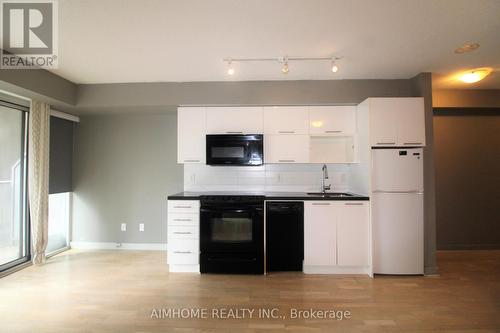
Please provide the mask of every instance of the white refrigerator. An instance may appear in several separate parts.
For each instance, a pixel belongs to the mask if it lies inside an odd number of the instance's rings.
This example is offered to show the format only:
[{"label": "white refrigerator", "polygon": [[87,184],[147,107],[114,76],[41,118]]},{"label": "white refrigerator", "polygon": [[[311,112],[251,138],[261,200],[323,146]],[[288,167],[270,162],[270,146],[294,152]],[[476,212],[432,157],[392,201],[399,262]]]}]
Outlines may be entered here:
[{"label": "white refrigerator", "polygon": [[372,222],[373,256],[373,271],[377,274],[424,274],[424,254],[423,173],[423,148],[388,148],[386,149],[372,149]]}]

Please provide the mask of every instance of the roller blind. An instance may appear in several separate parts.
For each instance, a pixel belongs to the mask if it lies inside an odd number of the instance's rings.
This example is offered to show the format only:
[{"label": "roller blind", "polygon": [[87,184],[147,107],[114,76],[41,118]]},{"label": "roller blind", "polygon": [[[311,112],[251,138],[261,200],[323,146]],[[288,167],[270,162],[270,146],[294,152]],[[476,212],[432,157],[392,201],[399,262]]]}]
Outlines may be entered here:
[{"label": "roller blind", "polygon": [[50,137],[49,188],[49,193],[51,194],[67,192],[73,192],[72,175],[73,153],[73,131],[74,123],[71,121],[52,116],[50,118]]}]

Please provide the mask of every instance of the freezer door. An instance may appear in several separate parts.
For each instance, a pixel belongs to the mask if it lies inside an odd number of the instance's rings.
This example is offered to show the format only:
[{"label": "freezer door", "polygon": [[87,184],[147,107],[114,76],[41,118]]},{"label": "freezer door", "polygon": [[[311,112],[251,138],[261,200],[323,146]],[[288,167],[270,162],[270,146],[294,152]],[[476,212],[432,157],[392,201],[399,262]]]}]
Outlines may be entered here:
[{"label": "freezer door", "polygon": [[423,194],[395,193],[375,193],[372,197],[373,248],[373,267],[374,273],[383,274],[423,274],[424,266],[423,212]]},{"label": "freezer door", "polygon": [[403,148],[399,149],[395,149],[372,149],[372,192],[381,191],[386,191],[423,192],[423,148]]}]

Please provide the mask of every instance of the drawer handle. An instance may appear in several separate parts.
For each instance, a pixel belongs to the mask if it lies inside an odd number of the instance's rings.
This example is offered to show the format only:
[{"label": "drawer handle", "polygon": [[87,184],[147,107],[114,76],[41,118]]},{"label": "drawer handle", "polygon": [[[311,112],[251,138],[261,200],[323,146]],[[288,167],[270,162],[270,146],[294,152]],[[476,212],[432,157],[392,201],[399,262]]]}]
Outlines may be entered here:
[{"label": "drawer handle", "polygon": [[174,206],[174,208],[184,208],[189,209],[187,208],[192,208],[192,206]]},{"label": "drawer handle", "polygon": [[189,251],[175,251],[172,253],[181,254],[190,254],[193,252]]},{"label": "drawer handle", "polygon": [[397,143],[393,142],[378,142],[377,145],[394,145]]},{"label": "drawer handle", "polygon": [[184,162],[200,162],[200,160],[198,159],[185,159]]},{"label": "drawer handle", "polygon": [[362,203],[345,203],[345,205],[349,205],[353,206],[356,205],[360,206],[364,204]]},{"label": "drawer handle", "polygon": [[280,159],[279,162],[295,162],[295,160],[291,159]]},{"label": "drawer handle", "polygon": [[181,235],[193,234],[190,232],[173,232],[173,234],[183,234]]},{"label": "drawer handle", "polygon": [[340,130],[329,130],[325,131],[325,133],[342,133],[342,131]]},{"label": "drawer handle", "polygon": [[232,134],[241,134],[244,132],[240,131],[228,131],[225,133]]},{"label": "drawer handle", "polygon": [[292,134],[296,132],[294,131],[278,131],[278,133],[287,134]]},{"label": "drawer handle", "polygon": [[409,143],[404,143],[404,145],[420,145],[423,143],[419,142],[407,142]]},{"label": "drawer handle", "polygon": [[326,206],[331,204],[327,202],[325,203],[312,203],[312,205],[319,206]]},{"label": "drawer handle", "polygon": [[179,218],[177,219],[173,219],[173,221],[183,222],[186,221],[192,221],[192,219],[186,219],[188,218],[181,219],[183,218]]}]

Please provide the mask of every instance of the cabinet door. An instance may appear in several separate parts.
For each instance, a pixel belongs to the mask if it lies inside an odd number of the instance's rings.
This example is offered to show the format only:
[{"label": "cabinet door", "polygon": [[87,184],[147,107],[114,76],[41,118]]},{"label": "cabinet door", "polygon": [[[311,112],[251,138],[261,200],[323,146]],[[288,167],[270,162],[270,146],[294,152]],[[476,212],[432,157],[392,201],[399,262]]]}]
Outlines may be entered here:
[{"label": "cabinet door", "polygon": [[264,133],[269,134],[308,134],[308,112],[307,107],[297,106],[276,106],[274,107],[264,107]]},{"label": "cabinet door", "polygon": [[206,112],[204,107],[180,107],[178,110],[178,163],[205,163],[205,153],[206,117]]},{"label": "cabinet door", "polygon": [[425,146],[425,118],[424,99],[420,97],[416,98],[405,98],[404,103],[404,107],[402,106],[398,113],[398,145],[403,146]]},{"label": "cabinet door", "polygon": [[210,134],[263,134],[263,111],[262,107],[207,107],[207,132]]},{"label": "cabinet door", "polygon": [[309,133],[312,135],[316,134],[327,135],[337,135],[354,134],[356,131],[356,106],[311,106],[309,109]]},{"label": "cabinet door", "polygon": [[398,116],[398,112],[401,108],[402,103],[401,98],[374,98],[369,100],[370,131],[370,138],[371,146],[396,146],[398,142],[398,126],[397,122]]},{"label": "cabinet door", "polygon": [[336,265],[336,259],[337,255],[336,250],[336,220],[337,210],[334,202],[326,201],[306,201],[304,209],[304,265],[308,265],[329,266]]},{"label": "cabinet door", "polygon": [[339,202],[339,216],[337,222],[337,237],[338,265],[347,266],[369,266],[369,207],[368,202],[354,201],[347,201],[345,202]]},{"label": "cabinet door", "polygon": [[264,140],[265,145],[264,156],[264,163],[309,163],[309,135],[265,135]]}]

